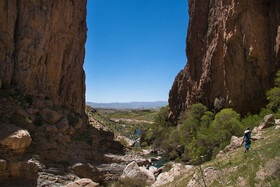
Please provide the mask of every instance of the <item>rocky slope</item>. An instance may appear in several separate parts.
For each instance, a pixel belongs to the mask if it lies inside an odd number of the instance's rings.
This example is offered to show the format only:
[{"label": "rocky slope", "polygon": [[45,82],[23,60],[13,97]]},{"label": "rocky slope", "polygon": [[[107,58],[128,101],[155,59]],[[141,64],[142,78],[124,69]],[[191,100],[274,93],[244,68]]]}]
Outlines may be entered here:
[{"label": "rocky slope", "polygon": [[252,136],[253,140],[251,146],[250,151],[244,154],[244,146],[241,147],[242,137],[238,138],[233,136],[230,144],[214,159],[201,165],[201,167],[197,166],[193,167],[178,165],[173,165],[173,168],[169,172],[163,173],[158,176],[157,181],[151,186],[186,186],[191,187],[198,186],[196,187],[205,186],[278,186],[280,181],[280,159],[279,155],[280,147],[279,143],[280,139],[279,137],[280,133],[280,125],[267,128],[263,128],[262,123],[260,126],[255,128],[252,132]]},{"label": "rocky slope", "polygon": [[0,3],[0,61],[0,85],[4,88],[16,88],[28,95],[37,96],[51,100],[54,104],[61,105],[65,105],[79,113],[83,113],[85,108],[85,74],[83,68],[87,28],[86,23],[86,0],[73,1],[69,0],[58,1],[52,0],[48,1],[44,0],[37,0],[33,1],[25,0],[2,0]]},{"label": "rocky slope", "polygon": [[265,103],[266,98],[265,93],[273,85],[274,75],[278,69],[280,64],[280,15],[279,11],[280,7],[280,1],[276,0],[243,0],[221,1],[189,0],[189,23],[186,44],[187,44],[186,51],[188,61],[185,67],[176,77],[169,94],[170,120],[176,121],[181,111],[183,111],[192,104],[199,102],[205,105],[210,109],[218,109],[222,107],[230,107],[238,112],[243,113],[258,111]]}]

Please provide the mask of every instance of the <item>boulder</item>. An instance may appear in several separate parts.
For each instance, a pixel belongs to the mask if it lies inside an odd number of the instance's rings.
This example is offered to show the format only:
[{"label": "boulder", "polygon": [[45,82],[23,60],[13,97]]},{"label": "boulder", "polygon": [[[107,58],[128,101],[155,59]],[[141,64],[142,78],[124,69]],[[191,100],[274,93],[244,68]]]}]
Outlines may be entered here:
[{"label": "boulder", "polygon": [[94,182],[90,179],[86,178],[81,178],[83,179],[78,179],[73,182],[70,183],[65,186],[67,187],[99,187],[99,184]]},{"label": "boulder", "polygon": [[28,108],[26,111],[30,114],[36,114],[40,111],[36,108]]},{"label": "boulder", "polygon": [[275,125],[280,125],[280,119],[275,119]]},{"label": "boulder", "polygon": [[45,108],[43,109],[39,112],[40,117],[41,115],[42,120],[48,123],[53,124],[58,122],[62,117],[63,116],[55,111],[51,110],[47,108]]},{"label": "boulder", "polygon": [[22,109],[18,109],[16,112],[17,114],[23,117],[28,118],[29,118],[29,114],[24,110]]},{"label": "boulder", "polygon": [[260,130],[271,127],[272,126],[274,126],[274,124],[270,122],[271,123],[263,122],[262,122],[258,128]]},{"label": "boulder", "polygon": [[273,124],[274,120],[274,115],[272,114],[268,114],[270,115],[266,115],[264,118],[264,122],[272,122]]},{"label": "boulder", "polygon": [[6,146],[10,149],[16,150],[25,148],[30,145],[31,141],[32,141],[30,135],[28,131],[21,128],[12,124],[8,124],[0,123],[0,143],[2,146]]},{"label": "boulder", "polygon": [[2,159],[0,159],[0,181],[5,179],[8,178],[9,174],[7,170],[7,161]]},{"label": "boulder", "polygon": [[3,159],[0,159],[0,171],[6,170],[7,166],[7,161]]},{"label": "boulder", "polygon": [[148,184],[153,184],[155,181],[155,177],[153,172],[147,169],[143,166],[141,168],[140,166],[140,171],[143,172],[141,173],[145,175],[147,179],[146,180]]},{"label": "boulder", "polygon": [[255,127],[252,131],[252,134],[257,134],[259,131],[259,127]]},{"label": "boulder", "polygon": [[151,171],[154,175],[158,170],[158,168],[154,167],[155,166],[151,166],[149,167],[149,171]]},{"label": "boulder", "polygon": [[68,122],[67,118],[63,118],[63,119],[59,121],[56,125],[57,128],[59,132],[65,133],[69,128],[70,127]]},{"label": "boulder", "polygon": [[89,163],[77,163],[71,167],[72,173],[73,173],[80,177],[87,178],[89,178],[93,179],[91,178],[98,179],[100,177],[102,177],[94,166]]},{"label": "boulder", "polygon": [[146,178],[145,176],[141,171],[139,167],[136,162],[132,162],[128,165],[127,165],[123,172],[121,176],[121,178],[135,178],[145,180]]},{"label": "boulder", "polygon": [[39,169],[38,164],[29,160],[28,161],[10,162],[8,168],[10,172],[10,173],[13,178],[22,177],[30,179],[36,179],[38,175],[38,171]]},{"label": "boulder", "polygon": [[274,121],[275,123],[273,114],[268,114],[270,115],[266,115],[264,118],[264,122],[261,123],[259,127],[259,130],[271,127],[272,126],[274,126]]},{"label": "boulder", "polygon": [[182,169],[182,165],[178,164],[173,164],[172,167],[172,169],[167,172],[164,172],[160,174],[159,175],[157,178],[156,182],[152,185],[152,187],[161,186],[171,182],[174,181],[175,177],[179,176],[182,173],[180,172],[183,168]]},{"label": "boulder", "polygon": [[127,146],[130,147],[132,147],[134,145],[135,141],[131,140],[128,138],[124,136],[117,136],[116,139],[116,141],[120,141],[123,140],[127,142]]},{"label": "boulder", "polygon": [[58,131],[57,127],[54,125],[47,125],[46,128],[46,132],[55,133],[59,132]]},{"label": "boulder", "polygon": [[78,121],[74,126],[75,129],[80,129],[82,127],[83,123],[82,119],[78,118]]},{"label": "boulder", "polygon": [[237,138],[239,137],[233,136],[232,136],[231,140],[230,145],[226,146],[226,148],[224,150],[220,151],[220,152],[216,157],[218,158],[219,157],[223,154],[229,151],[234,150],[240,147],[241,147],[241,142],[242,144],[243,137]]}]

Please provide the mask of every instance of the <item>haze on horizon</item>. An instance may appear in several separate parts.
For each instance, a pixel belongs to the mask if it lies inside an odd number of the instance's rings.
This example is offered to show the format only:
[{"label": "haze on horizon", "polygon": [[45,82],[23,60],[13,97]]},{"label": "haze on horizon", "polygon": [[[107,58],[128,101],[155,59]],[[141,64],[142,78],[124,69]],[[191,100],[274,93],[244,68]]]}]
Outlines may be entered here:
[{"label": "haze on horizon", "polygon": [[84,69],[86,73],[86,101],[100,103],[127,102],[143,102],[164,101],[168,101],[168,95],[176,75],[183,69],[187,61],[185,53],[185,39],[187,34],[188,16],[188,6],[186,0],[117,0],[90,0],[87,6],[87,24],[88,28]]}]

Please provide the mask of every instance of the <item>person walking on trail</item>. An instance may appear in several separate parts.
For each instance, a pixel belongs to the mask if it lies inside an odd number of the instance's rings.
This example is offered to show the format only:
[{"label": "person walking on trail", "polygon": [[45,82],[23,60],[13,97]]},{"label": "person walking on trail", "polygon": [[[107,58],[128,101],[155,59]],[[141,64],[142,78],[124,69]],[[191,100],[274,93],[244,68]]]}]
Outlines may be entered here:
[{"label": "person walking on trail", "polygon": [[250,127],[247,127],[244,133],[243,140],[241,145],[243,145],[244,141],[245,143],[245,149],[244,153],[248,152],[251,144],[251,132],[249,128]]}]

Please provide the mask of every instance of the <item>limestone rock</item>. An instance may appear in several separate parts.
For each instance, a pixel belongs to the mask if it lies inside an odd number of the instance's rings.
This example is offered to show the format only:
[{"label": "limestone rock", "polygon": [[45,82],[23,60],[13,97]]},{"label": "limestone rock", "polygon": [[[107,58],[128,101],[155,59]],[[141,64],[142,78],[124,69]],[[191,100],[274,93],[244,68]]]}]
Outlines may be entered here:
[{"label": "limestone rock", "polygon": [[46,128],[46,132],[55,133],[59,132],[58,131],[57,127],[54,125],[47,125]]},{"label": "limestone rock", "polygon": [[44,109],[39,112],[41,113],[39,113],[43,121],[44,121],[51,124],[57,123],[62,117],[60,114],[55,111],[52,110],[47,108],[44,108]]},{"label": "limestone rock", "polygon": [[274,123],[275,121],[275,125],[280,125],[280,119],[275,119]]},{"label": "limestone rock", "polygon": [[69,127],[68,120],[65,118],[63,118],[63,119],[59,121],[56,125],[57,128],[59,132],[63,132],[64,133],[68,130],[70,126]]},{"label": "limestone rock", "polygon": [[16,112],[17,114],[26,118],[29,118],[29,114],[24,110],[22,109],[18,109]]},{"label": "limestone rock", "polygon": [[86,178],[82,178],[82,179],[75,180],[75,181],[66,185],[66,187],[99,187],[99,184],[94,182],[90,179]]},{"label": "limestone rock", "polygon": [[140,171],[143,172],[141,173],[145,175],[147,179],[146,180],[148,184],[153,184],[155,181],[155,177],[153,172],[147,169],[143,166],[141,168],[140,166]]},{"label": "limestone rock", "polygon": [[124,136],[117,136],[116,139],[116,141],[121,141],[122,140],[126,141],[128,147],[132,147],[134,145],[135,141],[131,140],[128,138]]},{"label": "limestone rock", "polygon": [[21,177],[29,178],[32,179],[36,179],[38,175],[38,169],[39,169],[37,164],[33,162],[27,161],[21,161],[17,162],[13,162],[9,163],[9,170],[11,174],[14,178]]},{"label": "limestone rock", "polygon": [[149,167],[149,171],[151,171],[154,175],[158,170],[158,168],[154,167],[155,166],[151,166]]},{"label": "limestone rock", "polygon": [[76,164],[72,166],[71,171],[75,174],[80,177],[94,179],[99,179],[101,177],[100,174],[94,166],[89,163],[76,163]]},{"label": "limestone rock", "polygon": [[30,145],[31,141],[32,141],[30,135],[28,131],[16,126],[12,124],[8,124],[0,123],[0,143],[2,146],[6,146],[10,149],[16,150],[19,149],[23,149]]},{"label": "limestone rock", "polygon": [[0,159],[0,181],[6,179],[9,175],[7,168],[7,161],[3,159]]},{"label": "limestone rock", "polygon": [[83,124],[83,121],[79,118],[78,117],[78,121],[74,126],[75,129],[79,129],[82,128]]},{"label": "limestone rock", "polygon": [[223,154],[229,151],[234,150],[240,147],[241,147],[241,142],[242,144],[243,137],[237,138],[239,137],[233,136],[232,136],[231,140],[230,145],[226,146],[226,148],[224,150],[220,151],[220,152],[216,157],[218,158],[219,157]]},{"label": "limestone rock", "polygon": [[139,167],[136,162],[132,162],[128,165],[127,165],[123,172],[121,176],[121,178],[135,178],[145,180],[146,178],[145,176],[141,171]]},{"label": "limestone rock", "polygon": [[209,110],[213,109],[217,97],[220,101],[224,100],[223,107],[228,107],[232,108],[239,113],[245,114],[249,112],[258,112],[266,103],[266,91],[272,88],[275,73],[278,71],[280,63],[280,34],[279,30],[280,20],[280,0],[245,0],[221,1],[189,0],[189,23],[186,42],[186,53],[188,61],[184,69],[178,73],[169,94],[169,119],[172,121],[177,121],[181,111],[188,109],[191,105],[199,102],[205,105]]},{"label": "limestone rock", "polygon": [[60,1],[31,1],[2,0],[0,4],[0,41],[0,78],[2,81],[2,87],[9,87],[13,86],[27,94],[32,95],[37,95],[42,94],[49,98],[55,105],[65,105],[77,112],[83,115],[85,108],[85,74],[83,68],[87,28],[86,23],[86,0],[80,0],[74,1],[70,0]]},{"label": "limestone rock", "polygon": [[271,127],[272,126],[274,126],[274,122],[275,122],[273,114],[268,114],[270,115],[266,115],[264,118],[264,122],[262,122],[258,128],[259,130]]},{"label": "limestone rock", "polygon": [[264,118],[264,122],[269,123],[269,122],[274,123],[274,115],[272,114],[268,114],[270,115],[266,115]]},{"label": "limestone rock", "polygon": [[36,108],[28,108],[26,111],[30,114],[33,115],[31,114],[36,114],[40,111]]},{"label": "limestone rock", "polygon": [[151,186],[154,187],[161,186],[173,181],[175,178],[176,177],[180,175],[181,173],[179,172],[183,169],[181,164],[174,164],[173,163],[172,168],[170,171],[161,173],[157,178],[156,182]]}]

